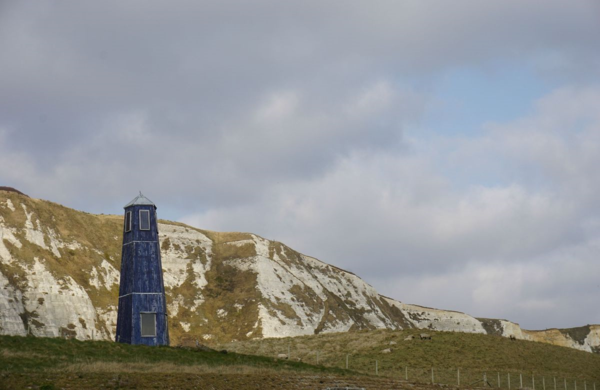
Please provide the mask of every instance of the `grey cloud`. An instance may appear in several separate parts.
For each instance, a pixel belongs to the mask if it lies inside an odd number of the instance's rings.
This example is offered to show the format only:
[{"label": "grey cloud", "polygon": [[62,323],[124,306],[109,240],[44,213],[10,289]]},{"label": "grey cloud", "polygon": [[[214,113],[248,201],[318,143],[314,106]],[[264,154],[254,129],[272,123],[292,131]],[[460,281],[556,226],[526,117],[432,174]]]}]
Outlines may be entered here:
[{"label": "grey cloud", "polygon": [[[441,160],[453,160],[453,169],[469,172],[474,163],[484,170],[490,164],[507,163],[507,170],[523,170],[514,183],[456,189],[427,154],[410,152],[423,148],[409,146],[407,154],[358,152],[340,160],[322,177],[283,184],[248,207],[213,209],[183,219],[195,225],[220,230],[244,230],[257,232],[352,271],[379,286],[384,294],[426,305],[459,309],[480,316],[498,316],[519,321],[531,328],[550,326],[570,326],[591,321],[586,304],[591,304],[599,292],[595,278],[597,239],[600,230],[598,200],[600,186],[595,171],[600,162],[600,153],[595,152],[600,127],[597,88],[558,90],[540,101],[539,107],[528,117],[500,125],[470,140],[457,139],[453,149],[429,139],[431,152]],[[557,309],[569,313],[556,318]],[[479,158],[472,158],[475,149]]]},{"label": "grey cloud", "polygon": [[[543,134],[549,121],[554,127],[570,126],[596,109],[594,88],[583,94],[577,85],[598,81],[598,50],[597,2],[530,1],[527,8],[521,1],[456,1],[447,6],[419,1],[333,2],[113,1],[98,2],[0,3],[0,180],[27,193],[91,212],[117,212],[140,188],[164,210],[163,217],[184,219],[204,228],[255,231],[375,280],[389,270],[421,280],[493,261],[519,263],[588,242],[596,230],[599,183],[595,178],[597,119],[577,136]],[[450,140],[450,152],[437,141],[417,149],[404,131],[429,115],[434,84],[452,68],[492,69],[512,62],[534,67],[548,80],[567,80],[575,89],[547,101],[549,107],[530,123],[507,123],[476,140]],[[463,171],[467,179],[487,176],[492,169],[506,181],[491,188],[456,188],[451,171]],[[554,144],[556,153],[548,158],[547,148]],[[407,290],[389,290],[401,297]],[[550,112],[563,113],[565,117],[548,116]]]},{"label": "grey cloud", "polygon": [[313,91],[311,99],[326,93],[331,101],[344,96],[344,88],[369,81],[373,74],[390,76],[406,72],[417,77],[449,66],[474,63],[477,58],[487,61],[508,55],[542,54],[550,47],[568,61],[596,64],[585,59],[591,55],[597,24],[591,18],[594,2],[580,2],[565,7],[557,2],[544,2],[542,7],[523,8],[519,2],[468,2],[442,10],[419,2],[381,2],[377,7],[360,3],[307,3],[283,6],[272,2],[257,2],[233,5],[226,2],[181,3],[177,6],[156,2],[104,2],[95,4],[48,4],[44,6],[12,3],[3,14],[1,39],[3,51],[8,54],[2,66],[1,83],[4,93],[2,118],[20,130],[13,142],[14,147],[43,138],[44,143],[56,140],[57,151],[86,139],[84,135],[96,130],[91,125],[100,116],[140,109],[148,109],[165,122],[163,127],[174,133],[188,134],[198,130],[205,136],[213,125],[247,110],[257,97],[272,89],[289,88],[308,88]]}]

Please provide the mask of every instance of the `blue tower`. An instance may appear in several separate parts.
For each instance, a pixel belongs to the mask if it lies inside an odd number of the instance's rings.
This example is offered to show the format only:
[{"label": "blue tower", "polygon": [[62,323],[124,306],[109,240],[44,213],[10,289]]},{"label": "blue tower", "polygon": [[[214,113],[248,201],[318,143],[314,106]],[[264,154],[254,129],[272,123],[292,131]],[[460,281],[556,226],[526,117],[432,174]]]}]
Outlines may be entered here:
[{"label": "blue tower", "polygon": [[154,203],[141,194],[124,207],[125,211],[118,311],[116,341],[121,343],[155,345],[169,345],[166,303],[158,234],[156,207]]}]

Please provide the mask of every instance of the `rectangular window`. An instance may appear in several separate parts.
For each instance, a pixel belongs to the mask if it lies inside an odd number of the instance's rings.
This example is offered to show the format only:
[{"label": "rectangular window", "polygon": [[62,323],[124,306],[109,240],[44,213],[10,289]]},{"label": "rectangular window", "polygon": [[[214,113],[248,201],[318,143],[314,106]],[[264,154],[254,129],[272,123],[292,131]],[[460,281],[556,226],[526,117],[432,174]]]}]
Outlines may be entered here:
[{"label": "rectangular window", "polygon": [[140,230],[150,230],[150,211],[148,210],[141,210],[139,211],[140,215]]},{"label": "rectangular window", "polygon": [[132,217],[132,213],[131,211],[127,211],[125,217],[125,232],[128,232],[132,230],[132,225],[131,227],[132,222],[131,217]]},{"label": "rectangular window", "polygon": [[140,313],[141,319],[141,337],[156,337],[156,313]]}]

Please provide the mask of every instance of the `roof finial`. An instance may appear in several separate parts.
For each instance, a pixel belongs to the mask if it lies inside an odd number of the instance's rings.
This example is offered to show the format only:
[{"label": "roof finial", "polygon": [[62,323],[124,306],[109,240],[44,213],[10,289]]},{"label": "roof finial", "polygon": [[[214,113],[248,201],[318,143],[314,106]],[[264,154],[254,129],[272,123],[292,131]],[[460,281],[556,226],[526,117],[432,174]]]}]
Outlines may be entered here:
[{"label": "roof finial", "polygon": [[143,195],[141,191],[139,191],[139,195],[125,206],[125,208],[134,205],[152,205],[156,207],[154,203]]}]

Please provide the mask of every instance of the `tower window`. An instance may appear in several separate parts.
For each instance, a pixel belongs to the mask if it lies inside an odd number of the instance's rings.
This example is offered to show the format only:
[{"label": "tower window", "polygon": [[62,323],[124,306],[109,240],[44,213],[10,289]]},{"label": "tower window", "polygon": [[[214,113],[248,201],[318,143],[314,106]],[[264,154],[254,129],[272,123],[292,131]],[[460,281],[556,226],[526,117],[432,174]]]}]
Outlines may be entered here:
[{"label": "tower window", "polygon": [[125,215],[125,232],[128,232],[132,230],[132,213],[131,211],[127,211]]},{"label": "tower window", "polygon": [[150,211],[148,210],[141,210],[139,211],[140,221],[140,230],[150,230]]},{"label": "tower window", "polygon": [[156,337],[156,313],[140,313],[141,325],[141,337]]}]

